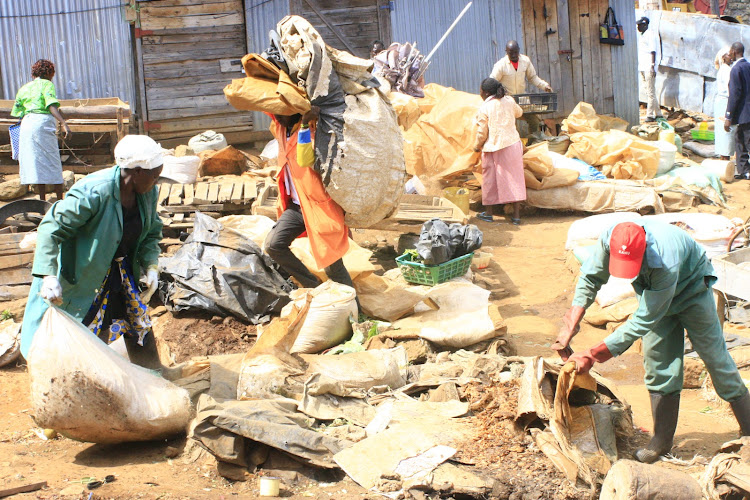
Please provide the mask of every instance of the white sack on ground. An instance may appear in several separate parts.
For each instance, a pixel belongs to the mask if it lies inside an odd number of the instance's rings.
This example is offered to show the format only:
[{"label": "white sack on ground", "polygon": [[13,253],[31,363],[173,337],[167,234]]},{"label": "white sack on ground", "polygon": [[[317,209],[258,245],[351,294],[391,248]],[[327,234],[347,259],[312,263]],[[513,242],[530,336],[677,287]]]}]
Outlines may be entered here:
[{"label": "white sack on ground", "polygon": [[568,251],[580,246],[585,246],[597,243],[599,238],[602,233],[611,227],[619,223],[636,221],[642,216],[636,212],[616,212],[614,213],[600,214],[590,216],[574,221],[569,228],[565,247]]},{"label": "white sack on ground", "polygon": [[0,367],[7,365],[11,363],[20,357],[20,335],[21,323],[16,323],[11,319],[0,321]]},{"label": "white sack on ground", "polygon": [[444,346],[461,348],[495,337],[495,327],[488,311],[490,291],[463,280],[454,280],[433,287],[426,296],[439,307],[436,311],[425,305],[420,305],[415,308],[416,313],[412,316],[396,321],[393,325],[394,329],[417,330],[420,337]]},{"label": "white sack on ground", "polygon": [[191,405],[188,392],[142,368],[128,362],[90,332],[86,327],[66,313],[53,306],[45,314],[29,350],[28,367],[31,383],[31,399],[35,422],[41,427],[54,429],[69,438],[96,443],[114,443],[163,439],[185,431],[191,417]]},{"label": "white sack on ground", "polygon": [[350,316],[358,318],[358,311],[356,301],[356,293],[353,288],[328,280],[314,289],[297,289],[290,294],[291,302],[282,309],[281,316],[286,318],[291,312],[293,307],[301,308],[309,292],[312,296],[310,307],[299,334],[290,352],[295,353],[317,353],[346,341],[352,334]]}]

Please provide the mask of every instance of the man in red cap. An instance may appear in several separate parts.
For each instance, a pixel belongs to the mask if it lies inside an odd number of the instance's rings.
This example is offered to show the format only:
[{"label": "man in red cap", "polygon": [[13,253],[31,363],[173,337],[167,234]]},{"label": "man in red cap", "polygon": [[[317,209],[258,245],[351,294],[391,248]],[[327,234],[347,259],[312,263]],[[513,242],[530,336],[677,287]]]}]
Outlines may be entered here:
[{"label": "man in red cap", "polygon": [[[718,395],[730,403],[743,435],[750,435],[750,396],[727,349],[713,296],[714,271],[702,248],[684,231],[670,224],[645,218],[641,221],[621,223],[604,232],[590,257],[583,263],[572,306],[563,318],[563,326],[553,347],[564,360],[576,362],[577,373],[588,372],[595,362],[602,363],[625,352],[638,338],[642,338],[646,386],[649,390],[654,424],[654,435],[647,448],[636,450],[636,459],[650,464],[671,450],[678,417],[680,394],[683,384],[684,331],[686,331],[694,349],[704,362]],[[599,343],[588,349],[572,354],[568,343],[577,332],[585,311],[593,302],[599,289],[609,280],[610,276],[630,281],[638,297],[638,308],[629,320]]]}]

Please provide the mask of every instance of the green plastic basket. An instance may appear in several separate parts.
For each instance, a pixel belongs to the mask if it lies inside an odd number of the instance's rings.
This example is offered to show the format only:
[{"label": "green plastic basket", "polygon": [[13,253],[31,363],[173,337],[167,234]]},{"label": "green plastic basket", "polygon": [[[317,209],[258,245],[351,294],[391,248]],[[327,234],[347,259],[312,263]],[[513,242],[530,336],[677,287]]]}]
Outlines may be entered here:
[{"label": "green plastic basket", "polygon": [[710,130],[706,130],[692,129],[691,132],[691,137],[696,140],[711,141],[715,140],[715,132]]},{"label": "green plastic basket", "polygon": [[433,286],[444,282],[456,277],[463,276],[470,267],[474,254],[472,253],[453,259],[436,266],[427,266],[419,262],[415,262],[411,260],[411,255],[405,253],[395,259],[405,280],[412,283],[428,285]]}]

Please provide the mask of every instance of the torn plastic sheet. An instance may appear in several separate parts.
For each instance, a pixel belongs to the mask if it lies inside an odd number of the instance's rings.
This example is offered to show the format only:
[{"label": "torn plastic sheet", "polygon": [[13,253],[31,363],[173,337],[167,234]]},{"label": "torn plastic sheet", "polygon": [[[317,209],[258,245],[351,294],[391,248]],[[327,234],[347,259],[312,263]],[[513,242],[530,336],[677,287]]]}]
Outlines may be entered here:
[{"label": "torn plastic sheet", "polygon": [[192,310],[207,311],[214,314],[225,315],[230,314],[254,324],[267,321],[272,313],[279,313],[289,299],[290,286],[276,270],[270,258],[266,256],[258,245],[238,232],[221,224],[209,216],[196,212],[193,232],[179,250],[173,256],[160,258],[159,265],[161,273],[171,276],[171,281],[162,288],[162,299],[169,309],[175,311]]}]

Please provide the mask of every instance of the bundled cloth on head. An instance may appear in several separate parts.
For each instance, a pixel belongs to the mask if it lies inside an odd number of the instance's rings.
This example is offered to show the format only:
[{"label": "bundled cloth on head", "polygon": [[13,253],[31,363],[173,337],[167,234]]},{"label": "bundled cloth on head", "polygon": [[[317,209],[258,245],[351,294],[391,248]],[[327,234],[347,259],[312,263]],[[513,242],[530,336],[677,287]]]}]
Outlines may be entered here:
[{"label": "bundled cloth on head", "polygon": [[392,91],[403,93],[419,98],[424,97],[424,80],[423,75],[429,64],[424,61],[424,56],[416,49],[416,44],[407,43],[401,44],[395,42],[374,57],[374,74],[382,77],[390,83]]},{"label": "bundled cloth on head", "polygon": [[[247,79],[235,81],[225,88],[225,94],[232,105],[241,109],[288,115],[305,112],[313,105],[320,108],[314,139],[315,162],[314,167],[320,174],[327,193],[346,212],[346,224],[357,227],[368,227],[387,217],[397,208],[405,181],[403,143],[395,113],[388,100],[380,91],[380,83],[370,72],[373,63],[328,46],[309,22],[298,16],[286,16],[277,24],[277,30],[270,33],[271,43],[264,56],[250,55],[243,58]],[[255,88],[260,76],[267,77],[262,90]],[[266,92],[262,99],[254,94]],[[282,112],[277,111],[277,107],[287,108]],[[247,62],[253,62],[249,72]],[[303,95],[306,102],[299,102]]]}]

